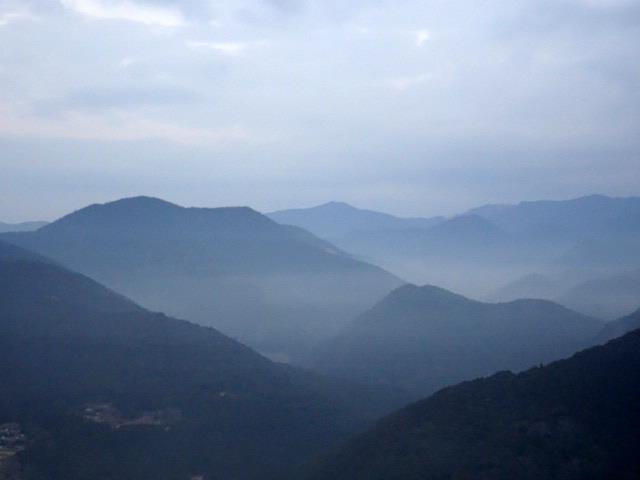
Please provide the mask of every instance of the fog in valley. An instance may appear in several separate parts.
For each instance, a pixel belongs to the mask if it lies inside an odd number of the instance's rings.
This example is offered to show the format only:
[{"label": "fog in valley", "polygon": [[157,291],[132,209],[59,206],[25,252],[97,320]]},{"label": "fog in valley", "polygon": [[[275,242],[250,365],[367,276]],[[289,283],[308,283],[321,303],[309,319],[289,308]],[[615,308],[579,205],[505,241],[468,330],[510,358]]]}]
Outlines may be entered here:
[{"label": "fog in valley", "polygon": [[640,95],[640,7],[635,0],[402,1],[369,0],[0,0],[0,480],[576,480],[640,478]]}]

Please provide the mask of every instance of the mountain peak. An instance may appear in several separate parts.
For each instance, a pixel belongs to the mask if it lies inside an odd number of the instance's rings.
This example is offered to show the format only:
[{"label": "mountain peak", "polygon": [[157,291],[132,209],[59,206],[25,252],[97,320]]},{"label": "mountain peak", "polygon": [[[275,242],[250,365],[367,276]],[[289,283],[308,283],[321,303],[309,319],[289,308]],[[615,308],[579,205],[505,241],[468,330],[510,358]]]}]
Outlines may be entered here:
[{"label": "mountain peak", "polygon": [[113,201],[102,204],[104,206],[136,206],[159,207],[180,207],[175,204],[159,198],[155,197],[141,195],[139,196],[127,197]]},{"label": "mountain peak", "polygon": [[326,209],[347,210],[359,210],[355,207],[345,202],[339,201],[330,201],[323,204],[317,206],[312,208],[321,209]]},{"label": "mountain peak", "polygon": [[427,284],[427,285],[420,286],[413,284],[407,284],[397,288],[388,295],[382,302],[390,304],[415,305],[426,306],[435,304],[469,302],[474,302],[463,296],[437,286]]},{"label": "mountain peak", "polygon": [[188,228],[198,225],[202,227],[215,225],[227,227],[240,225],[262,226],[270,229],[273,222],[263,215],[248,207],[201,208],[197,207],[187,208],[155,197],[143,196],[138,196],[120,199],[102,204],[93,204],[71,213],[44,227],[43,230],[52,231],[62,228],[97,228],[124,229],[129,230],[146,227],[157,229],[177,229]]}]

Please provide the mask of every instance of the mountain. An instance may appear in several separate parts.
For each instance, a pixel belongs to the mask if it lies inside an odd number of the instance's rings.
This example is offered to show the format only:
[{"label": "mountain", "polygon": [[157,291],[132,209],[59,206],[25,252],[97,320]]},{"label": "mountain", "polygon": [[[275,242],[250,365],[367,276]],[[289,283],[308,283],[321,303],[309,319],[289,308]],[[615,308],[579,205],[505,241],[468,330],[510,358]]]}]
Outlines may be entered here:
[{"label": "mountain", "polygon": [[401,277],[417,283],[432,283],[476,293],[481,289],[485,289],[489,279],[502,268],[512,269],[518,259],[516,254],[518,245],[514,244],[513,239],[490,222],[477,215],[464,215],[442,220],[436,224],[427,228],[392,229],[364,232],[356,232],[333,241],[338,247],[397,274]]},{"label": "mountain", "polygon": [[640,331],[636,330],[605,345],[584,350],[570,358],[516,375],[505,372],[445,389],[378,422],[374,428],[350,441],[308,468],[307,475],[299,475],[307,480],[424,480],[457,479],[497,480],[508,479],[535,480],[640,479],[640,463],[636,449],[640,442]]},{"label": "mountain", "polygon": [[640,234],[618,235],[604,233],[596,238],[588,238],[579,241],[560,255],[558,259],[558,263],[568,268],[589,268],[605,272],[610,272],[618,270],[627,270],[631,268],[640,266]]},{"label": "mountain", "polygon": [[[512,205],[486,205],[447,219],[438,217],[428,223],[398,222],[396,217],[360,214],[360,210],[338,203],[332,203],[314,208],[275,212],[273,218],[280,222],[304,226],[343,250],[389,271],[412,283],[441,285],[477,298],[493,298],[498,289],[517,278],[536,272],[549,276],[563,276],[562,271],[592,270],[593,276],[600,276],[640,267],[640,197],[617,198],[600,195],[591,195],[570,200],[522,202]],[[566,289],[569,285],[563,281],[559,287]],[[534,290],[525,296],[539,296]]]},{"label": "mountain", "polygon": [[401,255],[408,256],[418,256],[423,259],[430,257],[435,257],[439,259],[462,255],[466,258],[472,257],[479,252],[485,252],[489,249],[500,248],[505,248],[509,240],[506,235],[488,221],[476,215],[466,215],[444,220],[433,226],[426,228],[402,229],[363,233],[357,237],[357,246],[355,236],[349,236],[335,242],[343,248],[352,247],[350,251],[357,248],[356,253],[383,259],[384,255],[395,256]]},{"label": "mountain", "polygon": [[503,286],[488,297],[490,301],[502,302],[525,298],[550,299],[557,295],[559,287],[558,283],[547,276],[540,274],[528,274],[514,280]]},{"label": "mountain", "polygon": [[37,230],[48,223],[43,221],[29,221],[31,222],[13,223],[8,223],[0,222],[0,233],[8,232],[31,231]]},{"label": "mountain", "polygon": [[298,226],[324,239],[335,240],[349,235],[380,231],[428,228],[442,221],[441,217],[427,218],[404,218],[370,210],[360,209],[343,202],[330,202],[315,207],[307,208],[284,210],[268,213],[269,217],[278,223]]},{"label": "mountain", "polygon": [[481,216],[505,231],[514,235],[530,236],[547,239],[577,241],[582,239],[600,237],[602,233],[609,235],[640,235],[640,197],[614,198],[601,195],[592,195],[569,200],[522,202],[516,205],[490,205],[473,209],[469,213]]},{"label": "mountain", "polygon": [[634,312],[616,320],[607,323],[597,337],[597,342],[602,343],[621,336],[627,333],[640,328],[640,308]]},{"label": "mountain", "polygon": [[490,205],[474,209],[469,212],[481,216],[517,238],[526,239],[533,248],[537,247],[555,263],[559,263],[568,268],[579,268],[620,269],[640,266],[640,197],[616,198],[599,195],[593,195],[570,200],[522,202],[516,205]]},{"label": "mountain", "polygon": [[400,386],[420,397],[447,385],[504,369],[520,370],[566,356],[589,344],[602,327],[602,323],[572,311],[552,302],[541,300],[519,300],[507,303],[491,304],[472,300],[437,287],[407,285],[397,289],[357,319],[335,338],[327,342],[317,355],[317,368],[321,371],[365,382]]},{"label": "mountain", "polygon": [[626,313],[640,307],[640,269],[635,270],[608,275],[580,283],[556,298],[557,301],[577,311],[600,318],[608,320],[618,318]]},{"label": "mountain", "polygon": [[185,208],[156,198],[136,197],[98,205],[92,205],[70,214],[34,232],[3,234],[5,240],[41,253],[122,293],[147,307],[215,327],[266,353],[277,353],[295,357],[316,341],[331,334],[374,301],[403,282],[379,268],[354,259],[330,244],[297,227],[282,226],[249,208]]},{"label": "mountain", "polygon": [[7,434],[0,435],[0,474],[6,459],[19,465],[12,468],[23,470],[25,479],[106,480],[167,480],[201,478],[214,479],[281,479],[287,477],[290,468],[359,427],[398,400],[393,394],[328,379],[270,361],[215,330],[148,311],[86,277],[51,263],[45,263],[0,242],[0,259],[0,427],[14,432],[8,436],[20,437],[21,448],[5,444]]}]

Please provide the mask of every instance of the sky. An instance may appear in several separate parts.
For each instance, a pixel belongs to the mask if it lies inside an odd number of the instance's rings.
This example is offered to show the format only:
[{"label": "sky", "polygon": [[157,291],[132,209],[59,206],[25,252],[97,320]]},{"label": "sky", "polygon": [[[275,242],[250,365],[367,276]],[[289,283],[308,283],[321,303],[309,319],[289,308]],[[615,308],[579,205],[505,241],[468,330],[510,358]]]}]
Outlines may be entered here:
[{"label": "sky", "polygon": [[546,198],[561,199],[596,193],[620,196],[640,195],[640,4],[631,0],[0,0],[0,220],[10,222],[40,219],[51,220],[87,204],[142,194],[156,196],[184,205],[206,206],[247,205],[262,211],[314,205],[334,200],[402,215],[452,214],[486,203],[506,203]]}]

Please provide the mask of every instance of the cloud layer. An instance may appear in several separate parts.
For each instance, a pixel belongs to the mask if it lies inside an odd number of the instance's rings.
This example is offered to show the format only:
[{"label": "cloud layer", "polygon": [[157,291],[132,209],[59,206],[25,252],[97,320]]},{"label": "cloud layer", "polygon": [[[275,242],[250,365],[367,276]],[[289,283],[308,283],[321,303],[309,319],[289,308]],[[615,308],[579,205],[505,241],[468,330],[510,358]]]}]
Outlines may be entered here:
[{"label": "cloud layer", "polygon": [[[218,0],[0,0],[0,42],[10,48],[0,49],[0,143],[5,153],[0,160],[0,220],[55,216],[90,201],[143,192],[193,204],[248,204],[267,209],[339,199],[405,214],[450,213],[479,203],[546,197],[564,198],[585,193],[637,194],[640,181],[640,3],[630,0],[492,0],[486,2],[421,0],[394,2],[387,0]],[[72,190],[64,179],[72,177],[91,186],[90,190]],[[43,192],[31,201],[23,201],[33,189]]]}]

